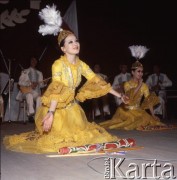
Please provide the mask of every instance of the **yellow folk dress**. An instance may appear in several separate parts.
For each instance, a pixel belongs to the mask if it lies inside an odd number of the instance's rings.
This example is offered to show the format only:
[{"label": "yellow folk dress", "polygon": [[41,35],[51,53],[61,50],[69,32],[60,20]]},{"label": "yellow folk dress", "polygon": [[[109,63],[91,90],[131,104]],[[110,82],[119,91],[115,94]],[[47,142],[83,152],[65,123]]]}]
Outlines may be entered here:
[{"label": "yellow folk dress", "polygon": [[[110,84],[108,84],[103,80],[95,75],[88,65],[86,64],[78,58],[75,65],[69,63],[65,56],[61,56],[58,60],[55,61],[52,67],[52,81],[42,97],[42,105],[36,113],[35,118],[35,123],[36,127],[34,131],[23,133],[18,135],[6,136],[4,139],[5,148],[15,151],[29,153],[40,153],[57,152],[59,148],[72,146],[76,146],[114,141],[118,140],[118,137],[114,136],[110,134],[103,128],[94,123],[89,123],[84,112],[80,105],[75,100],[83,102],[88,99],[99,97],[104,95],[108,93],[111,87]],[[54,118],[51,130],[48,132],[43,132],[42,127],[42,118],[46,115],[49,108],[51,100],[57,100],[58,102],[57,108],[54,115]],[[75,96],[75,90],[81,82],[81,78],[82,74],[87,80],[87,81],[82,87]]]},{"label": "yellow folk dress", "polygon": [[[125,92],[125,93],[130,99],[129,103],[127,105],[123,104],[117,109],[111,120],[108,120],[98,124],[105,128],[114,129],[134,130],[133,129],[139,130],[143,130],[144,127],[151,126],[164,126],[164,124],[157,120],[152,117],[146,110],[147,109],[151,106],[158,105],[159,101],[158,97],[154,94],[150,94],[149,90],[146,84],[144,82],[138,92],[135,95],[134,93],[137,86],[137,83],[132,80],[125,82],[124,86]],[[144,100],[142,103],[143,97],[144,95]]]}]

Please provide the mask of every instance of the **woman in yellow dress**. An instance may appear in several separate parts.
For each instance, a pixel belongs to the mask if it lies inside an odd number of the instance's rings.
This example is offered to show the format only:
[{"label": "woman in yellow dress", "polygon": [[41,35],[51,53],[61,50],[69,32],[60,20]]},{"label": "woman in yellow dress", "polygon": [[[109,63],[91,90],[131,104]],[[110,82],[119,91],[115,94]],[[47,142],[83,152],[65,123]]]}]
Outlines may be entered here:
[{"label": "woman in yellow dress", "polygon": [[[132,64],[131,73],[132,71],[132,78],[128,81],[124,83],[124,88],[125,94],[129,97],[129,101],[128,104],[122,104],[116,111],[111,120],[109,120],[105,121],[99,124],[104,128],[115,129],[134,130],[134,129],[138,130],[142,130],[149,126],[165,126],[164,124],[160,122],[159,118],[155,116],[153,110],[153,106],[159,103],[159,101],[158,97],[154,94],[150,94],[148,87],[143,81],[142,77],[143,75],[143,65],[137,60],[136,62]],[[149,109],[151,114],[145,111],[147,110],[145,109]],[[143,98],[144,96],[144,101],[142,102]]]},{"label": "woman in yellow dress", "polygon": [[[74,34],[69,31],[63,30],[58,37],[58,42],[61,49],[65,54],[55,61],[52,66],[52,81],[42,96],[42,106],[38,110],[35,116],[35,130],[31,132],[28,132],[17,135],[7,136],[4,139],[4,143],[7,149],[29,153],[38,153],[57,152],[59,148],[73,146],[77,146],[114,141],[118,140],[119,138],[108,133],[105,129],[94,123],[89,123],[81,106],[77,103],[78,101],[82,102],[88,99],[100,97],[108,93],[108,92],[120,98],[124,101],[125,97],[113,90],[110,84],[106,83],[103,79],[99,77],[90,69],[88,65],[81,60],[77,55],[80,50],[80,44]],[[77,94],[75,90],[81,82],[81,77],[82,75],[88,80],[82,87]]]}]

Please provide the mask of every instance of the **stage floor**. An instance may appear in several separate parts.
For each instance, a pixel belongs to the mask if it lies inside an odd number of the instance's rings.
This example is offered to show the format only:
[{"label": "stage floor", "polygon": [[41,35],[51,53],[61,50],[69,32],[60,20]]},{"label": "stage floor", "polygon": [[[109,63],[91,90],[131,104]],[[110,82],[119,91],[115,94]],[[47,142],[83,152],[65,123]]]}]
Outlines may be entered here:
[{"label": "stage floor", "polygon": [[158,175],[160,178],[169,177],[168,179],[176,179],[177,175],[177,129],[145,132],[137,131],[109,130],[109,132],[123,138],[135,138],[137,146],[143,146],[144,148],[138,150],[126,151],[121,155],[93,155],[73,157],[47,157],[46,154],[26,154],[7,151],[2,144],[2,140],[5,135],[29,131],[34,129],[34,124],[28,123],[27,124],[10,122],[1,124],[1,180],[89,180],[94,179],[98,180],[107,179],[123,179],[123,176],[128,177],[132,176],[132,179],[142,179],[146,177],[149,179],[155,179]]}]

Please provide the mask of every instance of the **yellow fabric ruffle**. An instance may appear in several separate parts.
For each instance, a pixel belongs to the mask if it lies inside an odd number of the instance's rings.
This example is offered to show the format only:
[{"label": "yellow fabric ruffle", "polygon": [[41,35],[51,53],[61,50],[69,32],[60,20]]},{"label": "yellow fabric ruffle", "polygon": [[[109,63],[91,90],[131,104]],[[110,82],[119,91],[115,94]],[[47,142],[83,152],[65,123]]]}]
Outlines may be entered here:
[{"label": "yellow fabric ruffle", "polygon": [[83,102],[87,99],[97,98],[105,95],[111,90],[111,85],[104,80],[100,77],[96,75],[92,79],[87,81],[82,87],[79,91],[76,97],[77,100],[81,102]]},{"label": "yellow fabric ruffle", "polygon": [[44,106],[50,107],[51,100],[56,100],[58,102],[57,107],[58,108],[63,108],[67,106],[73,99],[74,101],[74,92],[71,90],[72,89],[66,86],[62,83],[58,81],[53,81],[49,86],[43,95],[41,99]]},{"label": "yellow fabric ruffle", "polygon": [[35,117],[35,121],[36,127],[35,131],[28,132],[17,135],[7,136],[3,139],[4,144],[7,149],[14,151],[28,153],[46,153],[53,152],[57,153],[60,148],[65,147],[76,146],[80,146],[88,144],[94,144],[99,143],[110,142],[119,140],[118,137],[110,134],[103,128],[99,126],[93,122],[93,123],[88,122],[84,112],[82,108],[76,103],[71,106],[67,108],[61,109],[56,109],[54,116],[54,119],[51,130],[47,133],[43,132],[42,125],[42,119],[47,114],[48,108],[43,106],[39,108]]},{"label": "yellow fabric ruffle", "polygon": [[155,119],[148,113],[144,110],[139,108],[139,109],[130,110],[126,109],[122,106],[120,106],[116,111],[116,112],[112,118],[111,120],[108,120],[100,123],[99,125],[100,125],[104,128],[112,129],[116,129],[133,130],[142,130],[142,127],[149,126],[163,126],[165,125],[161,122]]},{"label": "yellow fabric ruffle", "polygon": [[141,108],[145,110],[145,109],[149,109],[149,107],[152,107],[160,103],[158,96],[157,96],[153,91],[149,96],[145,98],[141,105]]}]

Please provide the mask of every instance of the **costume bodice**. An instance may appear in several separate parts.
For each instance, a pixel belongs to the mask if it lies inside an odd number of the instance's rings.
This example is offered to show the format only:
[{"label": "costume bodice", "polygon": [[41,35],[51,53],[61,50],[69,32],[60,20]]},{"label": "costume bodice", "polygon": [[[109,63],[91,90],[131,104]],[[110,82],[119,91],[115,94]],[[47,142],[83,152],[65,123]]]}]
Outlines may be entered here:
[{"label": "costume bodice", "polygon": [[75,90],[76,86],[77,88],[81,82],[81,75],[85,76],[87,80],[88,79],[89,80],[95,76],[95,74],[89,67],[89,66],[82,61],[77,57],[76,62],[76,64],[72,64],[67,60],[66,56],[61,56],[60,59],[56,60],[53,65],[52,68],[52,76],[53,76],[52,80],[55,81],[59,81],[63,83],[68,87],[74,90]]},{"label": "costume bodice", "polygon": [[138,83],[132,80],[125,82],[124,87],[126,95],[130,98],[129,104],[126,106],[132,106],[132,108],[135,107],[137,108],[140,107],[140,106],[143,96],[146,98],[149,94],[149,90],[147,85],[144,82],[142,85],[136,94],[135,95],[135,90],[138,85]]}]

